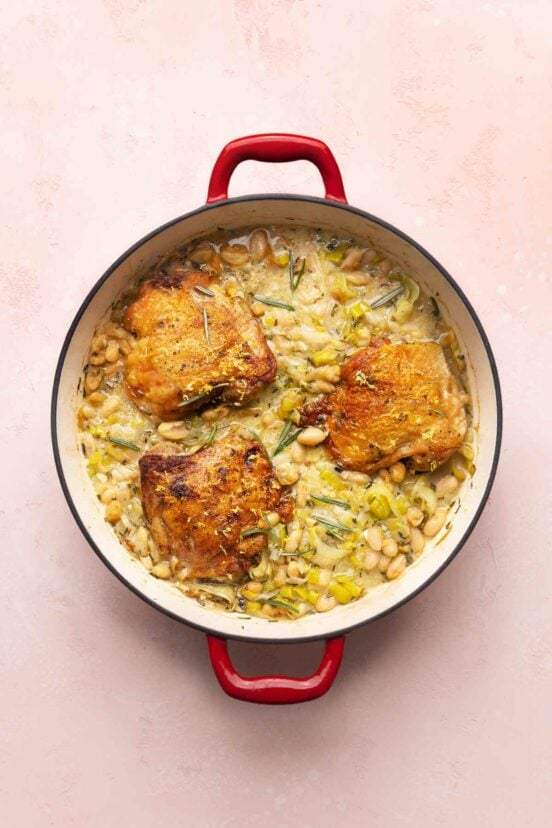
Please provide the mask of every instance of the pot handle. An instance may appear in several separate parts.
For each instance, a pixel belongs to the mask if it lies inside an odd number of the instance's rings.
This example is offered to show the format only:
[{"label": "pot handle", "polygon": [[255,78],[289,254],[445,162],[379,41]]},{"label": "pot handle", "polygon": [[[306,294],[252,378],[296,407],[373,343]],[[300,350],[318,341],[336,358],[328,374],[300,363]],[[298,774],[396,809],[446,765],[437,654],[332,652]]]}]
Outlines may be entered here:
[{"label": "pot handle", "polygon": [[229,181],[234,170],[239,163],[246,160],[253,160],[278,163],[305,160],[311,161],[318,169],[324,182],[326,199],[347,203],[341,174],[334,156],[328,146],[321,141],[310,137],[291,134],[275,133],[248,136],[231,141],[222,150],[213,167],[208,189],[207,204],[227,199]]},{"label": "pot handle", "polygon": [[297,678],[285,676],[270,676],[244,677],[235,670],[228,653],[227,640],[216,636],[207,635],[209,654],[216,677],[222,688],[229,696],[242,701],[267,704],[288,704],[308,701],[321,697],[330,689],[339,669],[343,655],[345,637],[337,637],[326,640],[324,653],[319,667],[312,675],[305,678]]}]

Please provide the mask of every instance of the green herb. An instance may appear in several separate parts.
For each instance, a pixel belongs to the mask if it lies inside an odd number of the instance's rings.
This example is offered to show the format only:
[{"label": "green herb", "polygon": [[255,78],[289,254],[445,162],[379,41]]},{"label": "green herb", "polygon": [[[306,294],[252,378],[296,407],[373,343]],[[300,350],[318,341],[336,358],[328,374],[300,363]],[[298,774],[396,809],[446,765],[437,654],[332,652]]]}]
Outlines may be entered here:
[{"label": "green herb", "polygon": [[125,440],[121,438],[113,437],[108,437],[109,441],[113,443],[132,450],[135,451],[140,452],[141,448],[135,444],[131,442]]},{"label": "green herb", "polygon": [[289,433],[292,426],[292,423],[289,419],[285,424],[283,428],[275,448],[272,453],[272,457],[279,453],[282,449],[282,444],[286,439]]},{"label": "green herb", "polygon": [[295,311],[295,309],[292,305],[260,295],[254,295],[255,299],[260,302],[267,305],[285,309],[291,311]]},{"label": "green herb", "polygon": [[303,257],[302,260],[301,267],[294,281],[292,281],[292,292],[297,289],[302,278],[304,274],[306,262],[306,258]]},{"label": "green herb", "polygon": [[203,323],[205,338],[208,346],[212,345],[211,344],[209,326],[209,322],[207,312],[205,308],[203,308]]},{"label": "green herb", "polygon": [[441,315],[440,309],[438,304],[434,297],[430,296],[429,300],[432,306],[432,313],[434,317],[439,318]]},{"label": "green herb", "polygon": [[211,392],[203,392],[196,395],[181,401],[176,407],[182,407],[198,401],[207,397],[208,397]]},{"label": "green herb", "polygon": [[268,535],[272,530],[268,529],[257,527],[258,528],[253,528],[245,531],[241,533],[240,537],[245,538],[261,534]]},{"label": "green herb", "polygon": [[271,458],[265,445],[260,437],[257,432],[256,432],[251,429],[250,428],[250,432],[260,445],[266,457],[270,464],[272,464]]},{"label": "green herb", "polygon": [[445,417],[447,416],[444,412],[434,408],[431,408],[430,411],[436,414],[441,417]]},{"label": "green herb", "polygon": [[337,539],[341,541],[344,541],[345,539],[344,535],[336,530],[329,528],[326,529],[327,534],[328,534]]},{"label": "green herb", "polygon": [[351,528],[347,527],[342,524],[330,520],[321,515],[317,515],[313,514],[312,518],[322,525],[341,532],[349,533],[355,531]]},{"label": "green herb", "polygon": [[288,250],[289,262],[289,274],[290,290],[293,294],[294,286],[294,278],[295,280],[294,271],[294,258],[292,255],[291,250]]},{"label": "green herb", "polygon": [[214,443],[217,432],[217,425],[213,425],[210,431],[209,435],[203,445],[204,446],[209,446],[213,444]]},{"label": "green herb", "polygon": [[317,495],[311,495],[310,497],[315,500],[330,504],[336,505],[344,509],[349,510],[352,508],[348,503],[329,497]]},{"label": "green herb", "polygon": [[378,298],[372,302],[370,304],[371,309],[376,309],[386,304],[391,301],[399,295],[404,290],[404,286],[401,284],[387,293]]},{"label": "green herb", "polygon": [[261,602],[273,606],[285,609],[292,612],[297,613],[300,611],[292,605],[280,600],[276,599],[265,599]]},{"label": "green herb", "polygon": [[295,433],[290,434],[283,440],[279,444],[273,452],[273,456],[279,453],[284,449],[294,442],[304,429],[300,428],[294,432]]},{"label": "green herb", "polygon": [[193,289],[198,292],[211,297],[215,296],[215,292],[210,289],[200,285],[195,285]]}]

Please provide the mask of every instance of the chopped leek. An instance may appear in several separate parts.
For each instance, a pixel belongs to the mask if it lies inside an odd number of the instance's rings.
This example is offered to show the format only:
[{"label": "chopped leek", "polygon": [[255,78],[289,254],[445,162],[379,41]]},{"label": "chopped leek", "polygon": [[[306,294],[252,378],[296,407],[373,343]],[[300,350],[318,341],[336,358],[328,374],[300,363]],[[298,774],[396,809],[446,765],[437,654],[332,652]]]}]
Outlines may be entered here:
[{"label": "chopped leek", "polygon": [[345,482],[340,476],[337,472],[331,469],[323,469],[320,473],[320,478],[329,485],[336,491],[340,491],[349,488]]},{"label": "chopped leek", "polygon": [[400,324],[405,323],[409,319],[412,314],[414,307],[413,303],[409,300],[402,298],[397,304],[393,313],[393,318]]}]

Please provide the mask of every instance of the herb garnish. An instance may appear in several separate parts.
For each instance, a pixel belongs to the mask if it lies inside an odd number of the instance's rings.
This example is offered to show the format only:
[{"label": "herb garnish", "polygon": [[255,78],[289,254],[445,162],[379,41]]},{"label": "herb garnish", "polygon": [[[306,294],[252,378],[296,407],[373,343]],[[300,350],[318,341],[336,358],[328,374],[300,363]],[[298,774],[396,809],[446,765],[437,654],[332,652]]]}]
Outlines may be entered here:
[{"label": "herb garnish", "polygon": [[436,414],[441,417],[445,418],[447,416],[444,412],[434,408],[431,408],[430,411]]},{"label": "herb garnish", "polygon": [[284,309],[291,311],[295,311],[295,308],[291,305],[278,300],[275,300],[265,296],[259,295],[254,295],[254,299],[264,304]]},{"label": "herb garnish", "polygon": [[317,515],[313,514],[312,517],[313,519],[322,525],[341,532],[350,533],[354,531],[353,529],[345,526],[335,521],[330,520],[321,515]]},{"label": "herb garnish", "polygon": [[183,400],[179,403],[177,407],[182,407],[189,404],[200,400],[209,396],[210,392],[203,392],[196,395]]},{"label": "herb garnish", "polygon": [[212,290],[203,286],[199,285],[195,285],[193,289],[207,296],[213,297],[216,294]]},{"label": "herb garnish", "polygon": [[273,457],[294,442],[304,429],[300,428],[291,434],[288,434],[283,441],[280,437],[280,441],[273,453]]},{"label": "herb garnish", "polygon": [[240,536],[243,539],[248,537],[255,536],[261,534],[268,535],[271,531],[271,529],[267,529],[258,527],[243,531]]},{"label": "herb garnish", "polygon": [[212,345],[211,344],[209,326],[209,322],[207,312],[205,308],[203,308],[203,323],[205,338],[208,346]]},{"label": "herb garnish", "polygon": [[292,612],[297,613],[300,611],[292,605],[280,600],[276,599],[265,599],[260,601],[269,605],[285,609]]},{"label": "herb garnish", "polygon": [[399,295],[404,290],[404,286],[401,284],[387,293],[378,298],[372,302],[370,304],[371,309],[376,309],[386,304],[391,301]]},{"label": "herb garnish", "polygon": [[141,448],[135,444],[131,442],[125,440],[121,438],[113,437],[108,437],[109,441],[113,443],[132,450],[140,452]]},{"label": "herb garnish", "polygon": [[319,495],[312,494],[310,497],[315,500],[330,504],[336,505],[343,509],[350,510],[351,508],[350,504],[333,498]]},{"label": "herb garnish", "polygon": [[290,285],[292,293],[296,289],[297,289],[305,271],[306,259],[304,256],[301,261],[301,267],[296,277],[294,273],[294,267],[292,270],[290,277],[291,283]]},{"label": "herb garnish", "polygon": [[292,423],[289,419],[285,424],[283,428],[275,448],[272,453],[272,457],[279,453],[282,449],[283,443],[286,439],[292,427]]}]

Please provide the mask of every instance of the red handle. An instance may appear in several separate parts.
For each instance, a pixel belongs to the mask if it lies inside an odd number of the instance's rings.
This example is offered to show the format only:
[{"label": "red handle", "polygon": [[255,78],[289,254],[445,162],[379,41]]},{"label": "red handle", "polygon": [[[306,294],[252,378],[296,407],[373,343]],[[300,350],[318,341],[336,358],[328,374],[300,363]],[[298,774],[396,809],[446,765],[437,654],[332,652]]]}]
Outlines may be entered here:
[{"label": "red handle", "polygon": [[299,160],[310,160],[318,169],[325,185],[325,197],[332,200],[347,203],[341,174],[334,156],[326,144],[311,137],[289,134],[260,134],[237,139],[227,144],[223,149],[214,165],[209,184],[207,203],[228,199],[228,186],[232,173],[238,164],[246,160],[281,163]]},{"label": "red handle", "polygon": [[284,676],[273,676],[243,677],[235,670],[229,656],[226,639],[207,635],[210,658],[215,674],[222,688],[229,696],[244,701],[268,704],[288,704],[308,701],[321,697],[329,690],[338,672],[343,655],[345,637],[339,637],[326,640],[324,653],[319,667],[315,673],[305,678],[296,678]]}]

